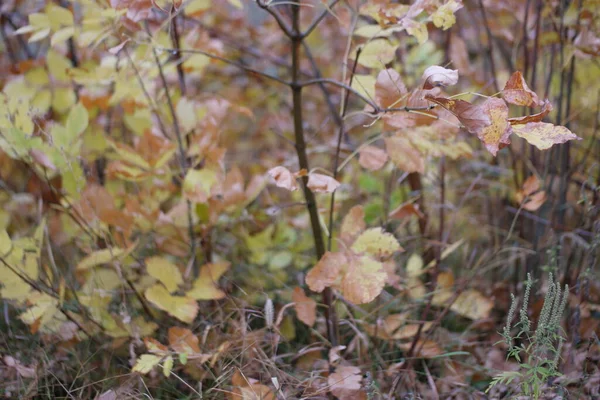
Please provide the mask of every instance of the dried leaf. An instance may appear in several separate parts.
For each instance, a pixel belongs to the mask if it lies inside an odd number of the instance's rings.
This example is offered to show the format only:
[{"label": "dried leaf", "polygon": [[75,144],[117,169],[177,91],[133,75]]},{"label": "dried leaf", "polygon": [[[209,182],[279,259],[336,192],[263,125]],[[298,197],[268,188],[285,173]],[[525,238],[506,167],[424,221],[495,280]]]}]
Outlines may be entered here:
[{"label": "dried leaf", "polygon": [[200,353],[199,340],[197,336],[190,330],[186,328],[178,327],[171,327],[168,331],[168,339],[170,347],[175,351],[179,353],[185,353],[189,354]]},{"label": "dried leaf", "polygon": [[292,294],[292,299],[295,304],[296,313],[299,320],[306,324],[307,326],[312,327],[316,320],[316,308],[317,304],[315,300],[307,296],[302,288],[296,286]]},{"label": "dried leaf", "polygon": [[427,90],[436,87],[444,87],[453,85],[458,82],[458,70],[452,70],[444,68],[440,66],[429,66],[424,72],[422,76],[423,85],[423,89]]},{"label": "dried leaf", "polygon": [[230,268],[230,263],[226,261],[219,262],[211,263],[202,266],[200,272],[199,277],[194,281],[192,289],[186,293],[187,296],[197,300],[218,300],[224,298],[226,294],[217,286],[219,278]]},{"label": "dried leaf", "polygon": [[[443,352],[439,345],[435,342],[431,340],[426,340],[420,339],[417,343],[415,348],[417,353],[412,356],[419,358],[432,358],[443,354]],[[404,343],[398,344],[398,347],[405,351],[409,351],[413,343],[407,342],[409,343]]]},{"label": "dried leaf", "polygon": [[545,116],[549,114],[553,109],[552,104],[546,98],[542,105],[542,111],[536,114],[531,115],[527,116],[512,118],[507,119],[511,125],[525,124],[531,122],[541,122]]},{"label": "dried leaf", "polygon": [[142,354],[138,359],[136,363],[132,369],[133,372],[139,372],[142,374],[146,374],[151,371],[154,367],[158,365],[162,359],[162,356],[160,356],[149,354]]},{"label": "dried leaf", "polygon": [[337,398],[341,400],[348,400],[353,399],[357,392],[361,391],[361,386],[362,376],[360,368],[352,366],[343,366],[341,365],[336,368],[335,372],[329,375],[327,383],[328,383],[330,392]]},{"label": "dried leaf", "polygon": [[171,295],[164,286],[158,284],[146,289],[145,294],[146,299],[157,307],[184,322],[191,323],[195,318],[198,312],[198,305],[196,301],[190,297],[174,296]]},{"label": "dried leaf", "polygon": [[404,203],[389,213],[389,219],[402,219],[414,215],[421,219],[426,216],[420,211],[418,204],[412,203]]},{"label": "dried leaf", "polygon": [[375,101],[381,108],[390,108],[396,106],[400,100],[407,94],[407,89],[398,72],[393,69],[385,69],[378,74],[375,86]]},{"label": "dried leaf", "polygon": [[362,304],[370,302],[376,298],[381,292],[386,284],[387,274],[384,270],[382,263],[368,256],[353,256],[344,277],[342,281],[341,290],[344,297],[349,301],[355,304]]},{"label": "dried leaf", "polygon": [[502,91],[503,98],[508,102],[515,105],[531,107],[540,105],[537,94],[528,87],[520,71],[516,71],[510,77]]},{"label": "dried leaf", "polygon": [[507,120],[509,111],[505,101],[498,98],[489,98],[480,106],[489,117],[491,124],[485,127],[480,131],[477,132],[478,137],[484,144],[486,148],[491,154],[495,156],[500,148],[504,147],[511,143],[509,138],[512,132],[511,127]]},{"label": "dried leaf", "polygon": [[474,105],[466,101],[436,97],[426,95],[425,98],[443,107],[455,115],[469,132],[478,135],[483,129],[491,124],[490,119],[481,106]]},{"label": "dried leaf", "polygon": [[529,143],[541,150],[545,150],[556,144],[560,144],[572,140],[583,140],[565,127],[542,122],[530,122],[523,125],[513,125],[513,132],[518,136],[524,139]]},{"label": "dried leaf", "polygon": [[349,245],[353,242],[360,233],[365,230],[366,226],[364,219],[365,215],[363,207],[359,205],[352,207],[343,219],[340,231],[340,239]]},{"label": "dried leaf", "polygon": [[409,173],[413,172],[424,173],[425,171],[425,162],[424,158],[419,151],[408,138],[396,135],[391,137],[385,138],[386,150],[393,163],[400,169]]},{"label": "dried leaf", "polygon": [[382,168],[386,164],[388,160],[388,156],[386,152],[374,146],[364,146],[359,152],[359,164],[363,167],[371,171],[376,171]]},{"label": "dried leaf", "polygon": [[494,305],[493,301],[478,291],[473,289],[468,289],[460,294],[451,307],[451,310],[465,317],[475,320],[483,319],[489,317]]},{"label": "dried leaf", "polygon": [[310,173],[308,177],[308,181],[307,185],[313,192],[322,193],[331,193],[335,191],[340,185],[338,181],[331,177],[326,175],[315,173]]},{"label": "dried leaf", "polygon": [[316,265],[308,272],[305,279],[306,283],[311,290],[315,292],[322,292],[326,287],[330,287],[339,282],[341,282],[341,275],[342,267],[348,264],[348,261],[346,257],[343,253],[335,252],[326,252]]},{"label": "dried leaf", "polygon": [[545,191],[540,191],[534,194],[533,194],[528,197],[528,201],[522,206],[525,210],[533,212],[533,211],[537,211],[546,201],[547,200],[547,196]]},{"label": "dried leaf", "polygon": [[268,171],[269,176],[274,179],[276,186],[292,191],[298,190],[298,187],[295,175],[290,172],[286,167],[278,166],[273,168]]}]

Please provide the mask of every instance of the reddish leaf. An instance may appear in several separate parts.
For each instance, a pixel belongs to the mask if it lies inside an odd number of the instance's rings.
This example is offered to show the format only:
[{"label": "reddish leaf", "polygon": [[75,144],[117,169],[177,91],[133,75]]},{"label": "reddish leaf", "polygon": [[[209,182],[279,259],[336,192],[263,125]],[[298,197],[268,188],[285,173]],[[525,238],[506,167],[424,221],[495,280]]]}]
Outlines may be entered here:
[{"label": "reddish leaf", "polygon": [[388,157],[386,152],[374,146],[366,146],[359,151],[359,164],[363,167],[371,171],[375,171],[380,169],[388,162]]},{"label": "reddish leaf", "polygon": [[426,99],[443,107],[455,115],[464,126],[470,133],[479,134],[483,129],[491,124],[490,119],[484,111],[482,107],[474,105],[464,100],[457,100],[445,98],[426,96]]},{"label": "reddish leaf", "polygon": [[298,317],[298,319],[310,327],[313,326],[316,320],[316,308],[317,304],[316,301],[308,297],[300,287],[295,287],[292,295],[292,299],[295,304],[296,313]]},{"label": "reddish leaf", "polygon": [[527,85],[520,71],[516,71],[508,80],[502,92],[503,98],[508,102],[512,104],[531,107],[540,105],[539,99],[536,93],[531,90]]},{"label": "reddish leaf", "polygon": [[399,100],[403,98],[407,93],[407,89],[400,76],[394,69],[385,69],[378,74],[375,86],[375,100],[378,105],[383,108],[388,108],[395,107],[399,104]]},{"label": "reddish leaf", "polygon": [[419,205],[412,203],[406,203],[401,205],[389,213],[389,218],[394,219],[402,219],[414,215],[421,219],[425,217],[423,213],[419,209]]},{"label": "reddish leaf", "polygon": [[176,327],[171,327],[168,331],[168,338],[169,344],[173,350],[179,353],[186,353],[190,354],[195,353],[200,353],[199,342],[198,337],[194,335],[192,331],[186,328]]},{"label": "reddish leaf", "polygon": [[511,127],[507,120],[509,111],[505,101],[498,98],[489,98],[480,106],[489,117],[491,124],[485,127],[480,131],[477,134],[479,138],[484,144],[486,148],[491,154],[495,156],[500,148],[504,147],[511,143],[509,138],[512,132]]},{"label": "reddish leaf", "polygon": [[511,125],[525,124],[531,122],[541,122],[546,115],[553,110],[552,104],[546,98],[542,105],[542,111],[536,114],[531,115],[527,116],[512,118],[507,119]]},{"label": "reddish leaf", "polygon": [[306,283],[311,290],[315,292],[322,292],[326,287],[330,287],[336,283],[341,277],[342,267],[348,264],[348,261],[344,254],[336,252],[326,252],[316,265],[309,271],[305,279]]}]

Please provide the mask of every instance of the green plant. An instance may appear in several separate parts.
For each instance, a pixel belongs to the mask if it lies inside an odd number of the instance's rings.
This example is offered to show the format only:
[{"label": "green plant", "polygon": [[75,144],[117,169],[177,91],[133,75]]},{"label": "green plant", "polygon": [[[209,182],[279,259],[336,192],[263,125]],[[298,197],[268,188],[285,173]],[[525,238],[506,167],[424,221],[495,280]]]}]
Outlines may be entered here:
[{"label": "green plant", "polygon": [[[532,332],[532,323],[528,315],[528,304],[533,281],[529,273],[525,286],[525,291],[521,308],[519,321],[512,327],[511,323],[517,308],[518,302],[515,296],[511,294],[512,301],[507,318],[507,322],[502,333],[504,340],[508,347],[507,358],[514,358],[519,364],[519,369],[515,371],[504,371],[493,378],[486,391],[499,384],[509,384],[517,379],[520,383],[521,389],[525,395],[538,399],[542,393],[543,387],[549,378],[560,376],[558,365],[562,348],[565,339],[560,323],[567,303],[569,288],[567,284],[563,291],[558,281],[554,282],[552,273],[549,277],[549,284],[537,325],[536,330]],[[512,336],[512,328],[518,329],[516,335]]]}]

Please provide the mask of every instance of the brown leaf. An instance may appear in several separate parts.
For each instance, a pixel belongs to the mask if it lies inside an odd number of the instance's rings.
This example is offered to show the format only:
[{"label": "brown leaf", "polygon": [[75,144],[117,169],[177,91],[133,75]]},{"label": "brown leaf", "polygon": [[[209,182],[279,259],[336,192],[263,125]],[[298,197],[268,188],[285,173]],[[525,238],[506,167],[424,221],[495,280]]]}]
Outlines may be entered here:
[{"label": "brown leaf", "polygon": [[[431,340],[424,340],[422,339],[417,342],[415,349],[416,349],[416,354],[414,354],[414,357],[421,358],[426,358],[424,359],[435,357],[441,355],[443,352],[439,345],[435,342]],[[404,343],[398,344],[399,347],[407,352],[411,347],[412,343],[408,342],[409,343]]]},{"label": "brown leaf", "polygon": [[529,196],[528,197],[528,201],[522,206],[525,210],[533,212],[538,210],[545,202],[547,200],[547,196],[545,191],[540,191],[536,193]]},{"label": "brown leaf", "polygon": [[398,72],[393,69],[385,69],[378,74],[375,86],[375,100],[378,105],[383,108],[387,108],[396,107],[401,99],[407,94],[407,89]]},{"label": "brown leaf", "polygon": [[536,93],[531,90],[527,85],[520,71],[516,71],[510,77],[502,91],[503,98],[508,102],[512,104],[531,107],[540,105],[539,99]]},{"label": "brown leaf", "polygon": [[277,186],[288,190],[293,191],[297,190],[298,188],[295,175],[290,172],[287,168],[281,166],[277,166],[269,170],[268,173],[274,180]]},{"label": "brown leaf", "polygon": [[423,85],[423,89],[427,90],[436,87],[444,87],[453,85],[458,82],[458,70],[452,70],[444,68],[440,66],[429,66],[424,72],[422,77]]},{"label": "brown leaf", "polygon": [[490,97],[480,106],[489,117],[491,124],[485,127],[480,131],[477,134],[479,138],[484,144],[486,148],[492,155],[496,156],[499,149],[509,144],[512,131],[511,127],[507,120],[509,111],[505,101],[501,99]]},{"label": "brown leaf", "polygon": [[540,183],[538,178],[537,175],[532,175],[524,181],[521,191],[524,196],[528,196],[537,191],[540,189]]},{"label": "brown leaf", "polygon": [[171,327],[168,331],[168,340],[170,345],[173,350],[179,353],[200,353],[199,342],[198,337],[194,335],[192,331],[186,328],[176,327]]},{"label": "brown leaf", "polygon": [[443,107],[455,115],[464,126],[470,133],[477,134],[486,127],[490,125],[491,123],[490,119],[481,107],[472,104],[467,101],[436,97],[426,95],[425,98]]},{"label": "brown leaf", "polygon": [[343,219],[340,231],[340,239],[344,241],[348,246],[352,243],[361,232],[365,230],[366,226],[364,219],[365,215],[363,207],[358,205],[351,208],[350,210]]},{"label": "brown leaf", "polygon": [[308,177],[308,181],[307,185],[313,192],[320,193],[331,193],[335,191],[340,185],[338,181],[331,177],[326,175],[315,173],[310,173]]},{"label": "brown leaf", "polygon": [[316,320],[316,308],[317,304],[315,300],[308,297],[300,287],[295,287],[292,296],[292,300],[295,304],[296,313],[299,320],[306,324],[307,326],[312,327]]},{"label": "brown leaf", "polygon": [[414,215],[420,219],[426,217],[419,209],[419,205],[414,203],[406,203],[401,205],[389,213],[389,218],[394,219],[402,219]]},{"label": "brown leaf", "polygon": [[571,140],[583,140],[565,127],[542,122],[530,122],[523,125],[513,125],[513,131],[517,136],[521,137],[531,144],[541,150],[545,150],[551,147],[552,145],[564,143]]},{"label": "brown leaf", "polygon": [[552,104],[546,98],[542,105],[542,111],[536,114],[521,117],[509,118],[508,120],[511,125],[525,124],[531,122],[541,122],[546,115],[553,110]]},{"label": "brown leaf", "polygon": [[346,265],[349,262],[344,254],[337,252],[326,252],[316,265],[309,271],[305,279],[306,283],[311,290],[315,292],[322,292],[326,287],[330,287],[341,280],[341,276],[342,267]]},{"label": "brown leaf", "polygon": [[425,169],[425,162],[424,158],[419,151],[408,138],[396,135],[391,137],[385,138],[386,150],[390,158],[398,168],[408,173],[415,172],[424,173]]},{"label": "brown leaf", "polygon": [[330,391],[334,396],[341,400],[349,400],[354,399],[358,392],[360,391],[361,387],[362,376],[360,368],[352,366],[343,366],[341,365],[336,368],[335,372],[329,375],[328,379],[328,383]]},{"label": "brown leaf", "polygon": [[371,171],[376,171],[380,169],[387,163],[388,157],[386,152],[374,146],[364,146],[359,152],[359,164],[363,167]]}]

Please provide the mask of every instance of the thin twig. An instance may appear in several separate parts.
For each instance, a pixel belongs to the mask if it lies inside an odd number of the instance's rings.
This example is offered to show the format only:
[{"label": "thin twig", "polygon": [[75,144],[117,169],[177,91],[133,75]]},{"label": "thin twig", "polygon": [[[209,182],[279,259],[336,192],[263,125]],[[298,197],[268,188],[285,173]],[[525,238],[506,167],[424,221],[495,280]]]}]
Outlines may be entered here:
[{"label": "thin twig", "polygon": [[[309,36],[312,32],[329,13],[331,13],[331,9],[341,0],[333,0],[322,12],[311,24],[306,30],[305,32],[300,35],[302,39],[304,39]],[[350,30],[351,33],[354,30]]]}]

